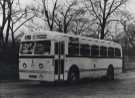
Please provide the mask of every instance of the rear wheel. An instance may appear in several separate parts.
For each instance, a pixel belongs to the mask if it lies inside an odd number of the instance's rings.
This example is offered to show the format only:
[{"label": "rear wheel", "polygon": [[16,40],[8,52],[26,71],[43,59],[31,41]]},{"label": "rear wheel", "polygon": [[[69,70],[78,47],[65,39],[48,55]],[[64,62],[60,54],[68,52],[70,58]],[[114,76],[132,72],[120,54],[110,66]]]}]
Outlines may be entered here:
[{"label": "rear wheel", "polygon": [[114,70],[113,66],[109,66],[107,70],[107,79],[110,80],[114,80]]},{"label": "rear wheel", "polygon": [[78,82],[80,77],[79,74],[79,70],[76,68],[71,68],[68,74],[68,82],[71,83],[77,83]]}]

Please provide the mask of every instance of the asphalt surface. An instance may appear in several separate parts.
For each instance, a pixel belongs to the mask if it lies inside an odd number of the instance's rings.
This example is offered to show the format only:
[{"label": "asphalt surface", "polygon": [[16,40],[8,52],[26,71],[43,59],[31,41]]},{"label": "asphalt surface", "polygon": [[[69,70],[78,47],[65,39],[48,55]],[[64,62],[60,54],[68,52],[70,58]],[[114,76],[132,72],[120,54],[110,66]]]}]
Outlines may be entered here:
[{"label": "asphalt surface", "polygon": [[124,73],[121,74],[116,77],[116,80],[112,81],[102,80],[104,79],[98,79],[84,80],[80,81],[80,83],[72,85],[65,83],[42,83],[30,81],[0,81],[0,98],[135,98],[135,70],[134,72],[130,72]]}]

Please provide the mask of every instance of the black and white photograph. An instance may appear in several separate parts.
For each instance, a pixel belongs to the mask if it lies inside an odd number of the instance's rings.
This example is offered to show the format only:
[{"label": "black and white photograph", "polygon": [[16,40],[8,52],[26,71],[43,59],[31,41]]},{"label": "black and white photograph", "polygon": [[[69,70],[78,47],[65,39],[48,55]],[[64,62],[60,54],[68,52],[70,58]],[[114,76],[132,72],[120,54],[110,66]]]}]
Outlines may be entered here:
[{"label": "black and white photograph", "polygon": [[135,98],[135,0],[0,0],[0,98]]}]

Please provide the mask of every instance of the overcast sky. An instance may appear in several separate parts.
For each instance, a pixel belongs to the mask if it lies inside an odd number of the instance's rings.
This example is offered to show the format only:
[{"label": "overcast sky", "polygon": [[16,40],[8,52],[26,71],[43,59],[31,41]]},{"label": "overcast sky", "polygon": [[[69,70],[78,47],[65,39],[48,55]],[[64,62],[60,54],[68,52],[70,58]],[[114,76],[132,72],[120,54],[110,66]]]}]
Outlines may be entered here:
[{"label": "overcast sky", "polygon": [[[127,9],[132,13],[135,15],[135,0],[129,0],[127,4]],[[24,5],[31,4],[32,1],[35,1],[33,0],[20,0],[20,2]]]}]

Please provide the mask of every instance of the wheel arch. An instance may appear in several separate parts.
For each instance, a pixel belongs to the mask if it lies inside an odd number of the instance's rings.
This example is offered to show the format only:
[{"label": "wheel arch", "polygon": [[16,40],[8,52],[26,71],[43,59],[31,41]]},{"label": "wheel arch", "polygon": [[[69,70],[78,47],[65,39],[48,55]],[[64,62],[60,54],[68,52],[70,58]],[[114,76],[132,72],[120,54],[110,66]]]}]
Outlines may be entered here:
[{"label": "wheel arch", "polygon": [[114,80],[114,68],[113,64],[110,64],[107,69],[106,76],[107,80]]},{"label": "wheel arch", "polygon": [[79,72],[79,67],[76,65],[74,64],[70,66],[68,70],[69,71],[72,69],[77,69]]},{"label": "wheel arch", "polygon": [[68,74],[71,70],[77,70],[77,71],[80,77],[80,73],[79,66],[78,66],[75,64],[74,64],[70,66],[68,70]]},{"label": "wheel arch", "polygon": [[[68,70],[67,79],[69,82],[73,82],[71,81],[71,77],[70,77],[72,72],[76,72],[77,74],[78,79],[77,80],[81,79],[80,78],[80,74],[79,67],[76,65],[71,65]],[[77,81],[76,80],[76,82],[77,82]]]},{"label": "wheel arch", "polygon": [[114,65],[113,64],[109,64],[108,68],[112,68],[114,71]]}]

